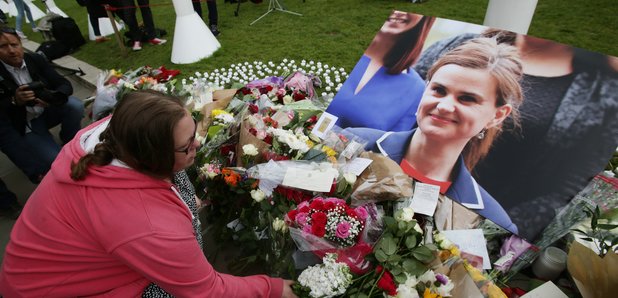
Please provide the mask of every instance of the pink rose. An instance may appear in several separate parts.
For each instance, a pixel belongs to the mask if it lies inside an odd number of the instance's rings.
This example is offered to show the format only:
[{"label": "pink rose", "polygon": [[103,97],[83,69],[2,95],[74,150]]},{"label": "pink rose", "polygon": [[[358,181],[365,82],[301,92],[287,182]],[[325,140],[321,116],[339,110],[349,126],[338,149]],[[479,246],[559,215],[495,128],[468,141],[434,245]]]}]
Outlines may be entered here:
[{"label": "pink rose", "polygon": [[308,218],[308,214],[304,212],[298,212],[296,215],[296,221],[301,228],[305,227],[307,224]]},{"label": "pink rose", "polygon": [[345,200],[343,200],[338,198],[332,197],[330,197],[325,199],[325,202],[331,202],[336,205],[346,205]]},{"label": "pink rose", "polygon": [[368,213],[366,209],[362,206],[355,208],[356,213],[361,220],[364,221],[366,220],[369,214]]},{"label": "pink rose", "polygon": [[348,222],[344,221],[337,224],[336,232],[336,236],[340,238],[346,238],[350,236],[350,232],[351,224]]},{"label": "pink rose", "polygon": [[306,226],[302,227],[302,231],[309,234],[312,234],[312,226],[310,225],[304,225]]}]

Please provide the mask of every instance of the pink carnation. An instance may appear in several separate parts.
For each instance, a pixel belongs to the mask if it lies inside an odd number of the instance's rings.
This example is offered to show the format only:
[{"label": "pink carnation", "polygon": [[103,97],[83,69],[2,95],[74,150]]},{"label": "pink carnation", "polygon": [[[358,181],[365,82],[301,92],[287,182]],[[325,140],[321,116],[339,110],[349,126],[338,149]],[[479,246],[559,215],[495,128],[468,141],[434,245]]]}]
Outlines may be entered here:
[{"label": "pink carnation", "polygon": [[306,226],[308,221],[308,214],[304,212],[300,212],[296,214],[296,221],[301,228]]},{"label": "pink carnation", "polygon": [[368,214],[369,215],[367,211],[364,207],[360,206],[360,207],[355,208],[356,213],[361,220],[364,221],[368,218]]}]

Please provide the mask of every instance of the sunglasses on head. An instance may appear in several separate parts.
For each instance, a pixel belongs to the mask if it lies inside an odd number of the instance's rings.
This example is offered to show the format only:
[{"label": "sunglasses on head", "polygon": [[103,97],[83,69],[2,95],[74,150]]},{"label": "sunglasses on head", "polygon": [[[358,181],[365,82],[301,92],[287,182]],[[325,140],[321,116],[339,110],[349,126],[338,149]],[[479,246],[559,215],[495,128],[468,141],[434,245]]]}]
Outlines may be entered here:
[{"label": "sunglasses on head", "polygon": [[5,33],[12,34],[16,35],[17,33],[15,29],[10,27],[0,27],[0,32]]}]

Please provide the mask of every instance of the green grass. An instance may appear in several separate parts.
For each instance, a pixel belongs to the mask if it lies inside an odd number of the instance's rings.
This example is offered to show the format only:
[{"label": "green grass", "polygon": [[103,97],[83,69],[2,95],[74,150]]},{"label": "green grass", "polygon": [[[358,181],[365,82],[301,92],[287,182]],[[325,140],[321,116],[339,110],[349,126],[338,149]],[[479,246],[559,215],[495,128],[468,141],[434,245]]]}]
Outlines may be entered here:
[{"label": "green grass", "polygon": [[[118,68],[125,69],[146,65],[156,66],[163,65],[181,70],[185,74],[191,74],[196,71],[209,71],[243,61],[261,60],[279,62],[282,58],[315,60],[351,70],[391,10],[395,9],[474,23],[482,25],[488,0],[430,0],[421,4],[415,4],[402,0],[305,0],[281,0],[289,10],[303,13],[301,17],[278,12],[273,12],[252,26],[248,25],[265,12],[268,5],[268,0],[260,4],[242,3],[239,17],[233,16],[236,5],[217,0],[219,13],[219,26],[222,33],[218,38],[222,46],[212,57],[193,64],[173,65],[170,60],[175,20],[175,15],[171,0],[151,0],[151,4],[162,5],[153,7],[156,26],[167,30],[169,42],[162,46],[145,45],[142,51],[129,53],[128,58],[122,58],[115,40],[100,44],[89,42],[72,55],[102,69]],[[613,0],[540,0],[528,34],[612,55],[618,57],[618,9]],[[83,34],[87,35],[86,9],[77,5],[75,1],[55,1],[61,9],[75,19]],[[29,26],[24,25],[25,33],[36,41],[42,41],[38,34],[29,32]]]}]

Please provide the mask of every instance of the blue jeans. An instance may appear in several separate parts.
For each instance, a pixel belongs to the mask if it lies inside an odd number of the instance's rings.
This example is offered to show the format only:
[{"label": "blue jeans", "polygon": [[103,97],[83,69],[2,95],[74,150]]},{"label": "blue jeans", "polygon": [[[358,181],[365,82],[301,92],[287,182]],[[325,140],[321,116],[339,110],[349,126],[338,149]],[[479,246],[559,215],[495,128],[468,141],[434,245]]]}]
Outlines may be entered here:
[{"label": "blue jeans", "polygon": [[36,27],[35,22],[33,19],[30,9],[24,2],[24,0],[14,0],[15,5],[17,10],[16,22],[16,26],[15,27],[16,31],[22,31],[22,26],[24,13],[24,11],[33,29]]},{"label": "blue jeans", "polygon": [[30,127],[32,131],[26,134],[24,138],[26,143],[38,158],[40,162],[46,165],[49,170],[57,155],[60,151],[61,147],[54,139],[49,129],[61,124],[60,137],[63,144],[68,143],[81,128],[81,123],[84,113],[84,107],[82,101],[74,97],[70,96],[68,100],[64,105],[58,106],[48,106],[40,116],[32,120]]}]

